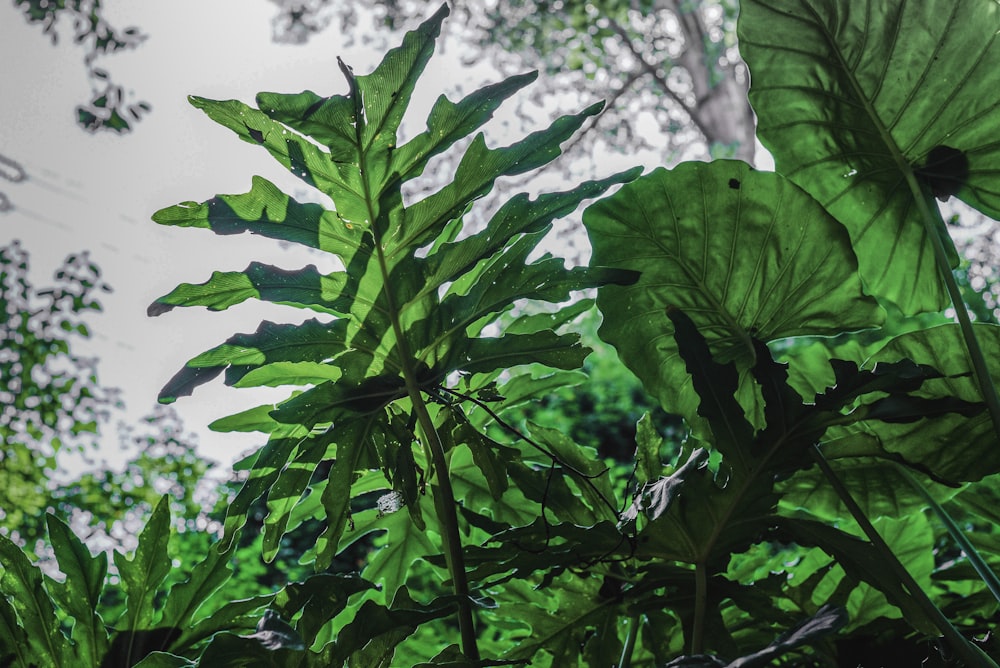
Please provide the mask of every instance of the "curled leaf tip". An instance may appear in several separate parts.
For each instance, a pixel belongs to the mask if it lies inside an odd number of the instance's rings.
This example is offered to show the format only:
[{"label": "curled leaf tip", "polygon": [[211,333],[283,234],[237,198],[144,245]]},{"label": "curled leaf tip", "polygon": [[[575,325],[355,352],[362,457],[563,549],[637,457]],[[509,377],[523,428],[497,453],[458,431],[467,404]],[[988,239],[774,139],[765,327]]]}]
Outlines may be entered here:
[{"label": "curled leaf tip", "polygon": [[147,317],[155,317],[174,309],[174,305],[164,303],[157,300],[150,304],[147,308]]}]

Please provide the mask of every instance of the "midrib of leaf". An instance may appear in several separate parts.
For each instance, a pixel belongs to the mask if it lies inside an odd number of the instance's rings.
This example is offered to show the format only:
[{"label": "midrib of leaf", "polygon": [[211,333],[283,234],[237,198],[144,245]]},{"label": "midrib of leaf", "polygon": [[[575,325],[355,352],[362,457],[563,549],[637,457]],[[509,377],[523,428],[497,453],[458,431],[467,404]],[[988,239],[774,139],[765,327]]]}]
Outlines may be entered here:
[{"label": "midrib of leaf", "polygon": [[[94,616],[88,622],[86,632],[89,637],[91,658],[95,666],[98,665],[100,657],[97,655],[98,649],[98,643],[97,622],[101,622],[97,610],[97,601],[92,599],[90,595],[89,585],[88,587],[88,599],[87,603],[92,607]],[[88,573],[87,564],[81,559],[79,554],[73,551],[73,556],[79,573]],[[75,625],[81,624],[81,620],[76,620]]]},{"label": "midrib of leaf", "polygon": [[[131,617],[129,627],[129,641],[127,653],[128,660],[132,660],[135,639],[138,628],[139,610],[135,610]],[[141,604],[144,600],[150,589],[148,586],[149,574],[148,569],[144,578],[144,584],[141,595],[137,598],[137,603]],[[152,563],[149,567],[152,568]]]},{"label": "midrib of leaf", "polygon": [[[52,634],[60,631],[51,628],[48,632],[44,633],[46,644],[49,649],[49,653],[55,666],[61,666],[61,656],[57,651],[53,643]],[[32,605],[39,620],[44,619],[43,612],[33,592],[30,597]]]}]

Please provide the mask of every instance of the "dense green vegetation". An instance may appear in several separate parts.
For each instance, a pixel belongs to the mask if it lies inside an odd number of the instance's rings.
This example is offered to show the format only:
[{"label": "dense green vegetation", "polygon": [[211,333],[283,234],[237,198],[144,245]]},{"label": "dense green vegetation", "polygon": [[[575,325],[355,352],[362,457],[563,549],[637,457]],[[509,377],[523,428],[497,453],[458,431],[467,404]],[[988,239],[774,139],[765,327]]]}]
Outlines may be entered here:
[{"label": "dense green vegetation", "polygon": [[[0,534],[0,657],[11,666],[413,666],[420,665],[757,666],[998,665],[1000,650],[992,636],[1000,601],[997,475],[1000,470],[1000,403],[992,380],[1000,354],[1000,329],[968,285],[936,201],[954,197],[997,218],[998,5],[983,3],[850,3],[834,0],[749,0],[741,3],[738,30],[761,140],[775,157],[775,172],[760,172],[734,159],[624,172],[539,196],[516,195],[485,215],[474,216],[498,179],[547,167],[601,105],[592,105],[508,146],[489,148],[478,130],[503,102],[533,82],[535,74],[518,75],[454,101],[439,97],[422,132],[404,141],[397,132],[449,11],[443,6],[364,76],[340,61],[347,95],[259,93],[255,104],[191,97],[192,104],[329,198],[333,206],[299,202],[259,175],[248,192],[167,207],[153,215],[156,223],[302,244],[337,259],[339,271],[285,270],[260,262],[175,288],[148,307],[153,317],[193,305],[221,311],[250,298],[307,310],[315,316],[300,324],[266,322],[192,358],[162,389],[166,404],[219,377],[233,387],[288,387],[288,399],[217,419],[213,429],[261,432],[268,442],[238,465],[242,485],[206,527],[186,521],[198,513],[175,494],[156,503],[132,553],[93,553],[57,514],[45,519],[51,558],[42,563]],[[572,267],[535,249],[542,238],[587,199],[584,221],[594,251],[589,267]],[[438,156],[460,152],[452,180],[423,198],[409,194]],[[16,341],[33,342],[50,329],[26,326]],[[587,358],[596,318],[602,354]],[[24,348],[44,366],[48,347]],[[971,323],[965,299],[983,322]]]}]

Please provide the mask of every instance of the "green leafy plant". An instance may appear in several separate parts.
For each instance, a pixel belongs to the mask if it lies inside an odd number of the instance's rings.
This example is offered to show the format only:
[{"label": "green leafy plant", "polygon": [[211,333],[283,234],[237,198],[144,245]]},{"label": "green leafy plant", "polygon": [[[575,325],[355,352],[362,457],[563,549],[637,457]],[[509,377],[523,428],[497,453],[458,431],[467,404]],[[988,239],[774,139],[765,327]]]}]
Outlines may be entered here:
[{"label": "green leafy plant", "polygon": [[[252,297],[313,310],[328,318],[297,325],[262,324],[255,334],[234,336],[224,344],[191,360],[160,394],[167,402],[225,370],[229,385],[314,385],[274,407],[264,407],[215,423],[219,429],[263,429],[272,437],[256,458],[250,478],[233,503],[225,527],[229,536],[242,525],[249,504],[266,492],[269,510],[264,541],[265,555],[272,556],[282,534],[304,516],[294,514],[304,494],[311,513],[321,513],[327,525],[313,556],[322,569],[344,545],[370,530],[388,528],[388,543],[365,569],[365,576],[384,585],[383,600],[392,602],[405,582],[408,566],[423,555],[444,552],[456,599],[465,654],[479,658],[453,488],[465,474],[486,482],[494,502],[506,488],[506,467],[517,451],[495,452],[486,438],[464,436],[474,433],[461,403],[490,388],[505,370],[529,363],[564,369],[578,368],[586,353],[575,335],[554,333],[552,323],[530,315],[514,321],[497,337],[483,332],[520,300],[567,301],[572,292],[612,281],[634,280],[631,272],[565,266],[559,258],[529,256],[555,219],[615,184],[636,177],[636,170],[532,200],[521,194],[501,207],[482,231],[463,235],[463,216],[500,176],[519,174],[548,163],[559,154],[559,145],[602,107],[597,104],[505,148],[489,149],[480,133],[467,147],[452,182],[423,200],[407,203],[401,186],[420,175],[432,158],[477,129],[505,99],[535,79],[532,73],[484,88],[455,104],[442,96],[431,112],[426,131],[403,143],[396,133],[447,11],[443,9],[390,53],[370,75],[357,76],[341,62],[351,92],[345,96],[259,94],[257,110],[239,102],[192,98],[192,103],[250,143],[261,145],[289,170],[330,197],[336,210],[296,202],[258,176],[250,193],[171,207],[153,217],[162,224],[205,227],[222,234],[246,231],[304,244],[339,258],[346,270],[324,275],[312,266],[292,273],[254,262],[243,272],[218,273],[202,285],[182,285],[149,308],[156,315],[179,305],[223,309]],[[370,492],[384,488],[377,517],[363,530],[350,511],[352,488]],[[471,448],[476,470],[456,470],[457,448]],[[333,460],[327,480],[309,482],[317,464]]]},{"label": "green leafy plant", "polygon": [[[424,134],[400,143],[396,131],[445,12],[440,12],[363,78],[341,65],[351,86],[349,96],[260,94],[257,107],[194,98],[193,103],[329,196],[336,210],[296,203],[258,176],[251,193],[173,207],[156,214],[160,223],[205,227],[220,233],[251,232],[304,243],[340,257],[344,273],[284,272],[257,263],[197,285],[184,284],[150,307],[154,315],[181,304],[222,309],[251,297],[313,309],[331,318],[290,327],[267,323],[193,359],[162,391],[167,402],[223,371],[229,384],[307,386],[284,402],[220,420],[217,429],[258,429],[272,434],[227,518],[227,533],[239,528],[250,502],[267,493],[265,553],[272,556],[282,533],[309,516],[327,522],[311,558],[323,569],[338,551],[369,531],[386,530],[363,573],[386,589],[377,605],[389,605],[425,562],[448,569],[466,660],[480,661],[480,645],[504,660],[527,661],[542,651],[556,664],[582,652],[598,663],[608,657],[716,653],[762,663],[838,629],[841,607],[864,619],[853,593],[877,592],[923,633],[941,633],[968,662],[985,661],[942,614],[869,521],[890,507],[917,508],[924,498],[901,478],[901,465],[933,484],[957,485],[998,469],[972,375],[983,376],[961,360],[940,357],[956,328],[916,332],[885,345],[870,361],[833,359],[820,348],[798,356],[794,374],[773,362],[765,341],[878,327],[885,320],[879,298],[913,312],[943,303],[914,301],[878,283],[844,213],[799,182],[727,161],[655,171],[589,208],[585,219],[595,250],[590,270],[567,270],[551,258],[526,259],[551,219],[633,173],[531,201],[522,195],[503,206],[482,232],[462,233],[462,216],[497,177],[545,164],[595,107],[507,148],[490,150],[478,136],[467,149],[452,183],[423,200],[408,203],[400,186],[421,173],[430,158],[482,124],[500,101],[530,80],[519,76],[454,103],[439,99]],[[560,302],[575,289],[612,282],[600,289],[601,332],[665,408],[684,417],[694,432],[675,468],[663,472],[656,432],[641,431],[632,508],[617,505],[608,471],[560,432],[530,422],[522,432],[503,421],[502,412],[545,387],[537,373],[506,378],[507,369],[529,363],[571,370],[583,360],[571,337],[553,331],[579,312],[517,318],[496,338],[483,330],[525,297]],[[735,557],[767,544],[821,549],[832,557],[821,569],[843,582],[823,605],[811,604],[819,582],[774,587],[766,615],[749,583],[725,575]],[[910,158],[918,203],[940,193],[928,166]],[[684,644],[635,649],[636,637],[660,635],[679,619]],[[727,619],[742,610],[770,620],[754,633],[733,637]],[[499,628],[527,623],[531,634],[511,633],[494,644],[474,627],[473,614]],[[942,446],[958,428],[975,435],[962,459],[942,455]],[[775,641],[780,629],[813,624],[797,644]],[[472,591],[490,592],[499,607],[473,613]],[[877,206],[885,220],[904,219],[917,205]],[[333,632],[309,640],[316,657],[336,646]],[[853,500],[877,475],[893,483],[866,493],[863,508]],[[874,164],[848,175],[881,181],[884,169]],[[854,522],[871,544],[824,521]],[[551,607],[532,596],[529,582],[555,593]],[[483,429],[491,421],[515,438],[502,444]],[[754,5],[744,8],[741,31],[753,33]],[[538,479],[545,462],[567,474]],[[312,479],[318,464],[332,460],[326,479]],[[381,494],[376,508],[364,509],[364,494]],[[410,633],[398,629],[384,656]],[[478,486],[490,492],[477,498],[461,492]],[[487,545],[463,545],[463,532]],[[805,487],[823,491],[803,500]]]},{"label": "green leafy plant", "polygon": [[[224,537],[189,582],[215,582],[214,569],[234,550],[254,504],[266,499],[262,553],[274,559],[284,535],[319,521],[324,528],[302,559],[319,573],[248,601],[216,599],[217,612],[179,617],[169,602],[212,587],[175,584],[162,607],[152,592],[161,580],[163,534],[146,528],[133,563],[148,563],[152,585],[116,556],[129,605],[117,632],[133,640],[164,626],[178,633],[142,659],[145,666],[517,665],[672,666],[865,665],[889,642],[897,659],[993,667],[1000,653],[984,636],[997,621],[1000,585],[990,569],[1000,561],[993,483],[1000,468],[988,360],[1000,356],[997,325],[971,325],[948,264],[955,256],[933,199],[955,195],[993,215],[997,56],[994,3],[851,3],[835,0],[747,0],[738,27],[763,140],[776,156],[774,174],[732,160],[621,174],[534,199],[519,194],[498,208],[482,228],[465,229],[471,210],[498,178],[545,166],[599,104],[509,146],[489,149],[481,133],[457,147],[534,76],[525,74],[482,89],[456,103],[440,97],[423,132],[403,140],[399,127],[447,13],[443,7],[364,77],[342,64],[348,95],[260,93],[256,105],[192,97],[192,103],[328,197],[333,206],[297,202],[259,176],[248,193],[171,206],[153,216],[160,224],[252,233],[305,245],[340,260],[338,271],[285,270],[259,263],[176,288],[149,307],[154,316],[184,305],[221,310],[251,298],[311,310],[318,315],[297,326],[267,322],[191,359],[160,393],[168,403],[219,375],[236,387],[291,386],[288,399],[219,419],[213,428],[264,432],[269,441],[242,464],[250,474],[228,509]],[[594,286],[603,320],[599,332],[662,408],[684,419],[690,431],[683,443],[667,443],[649,415],[637,421],[632,470],[608,465],[560,423],[524,406],[555,390],[579,384],[586,350],[572,331],[594,303],[574,293]],[[22,554],[9,545],[3,617],[14,646],[50,615],[42,588]],[[535,249],[556,218],[622,184],[583,213],[594,251],[590,267],[571,268]],[[50,520],[50,534],[61,570],[71,551],[89,574],[72,579],[80,600],[91,598],[105,567]],[[86,621],[38,655],[112,657],[109,641]],[[464,151],[451,182],[421,200],[405,188],[448,149]],[[915,329],[898,315],[940,311],[951,297],[960,322]],[[372,546],[360,576],[333,572],[334,559],[365,540]],[[64,600],[68,620],[94,609]]]},{"label": "green leafy plant", "polygon": [[[267,595],[235,602],[217,592],[230,575],[230,552],[214,552],[177,574],[167,550],[171,535],[168,497],[162,497],[139,536],[139,545],[131,556],[114,551],[113,561],[117,574],[113,592],[108,587],[108,554],[92,554],[70,527],[53,515],[46,516],[48,532],[54,558],[42,566],[32,562],[9,538],[0,535],[0,549],[4,568],[0,580],[0,625],[0,656],[6,666],[127,666],[190,665],[180,658],[200,649],[218,631],[253,629],[261,610],[275,598]],[[108,594],[125,598],[124,609],[103,603]],[[167,651],[178,659],[166,664],[158,655]]]}]

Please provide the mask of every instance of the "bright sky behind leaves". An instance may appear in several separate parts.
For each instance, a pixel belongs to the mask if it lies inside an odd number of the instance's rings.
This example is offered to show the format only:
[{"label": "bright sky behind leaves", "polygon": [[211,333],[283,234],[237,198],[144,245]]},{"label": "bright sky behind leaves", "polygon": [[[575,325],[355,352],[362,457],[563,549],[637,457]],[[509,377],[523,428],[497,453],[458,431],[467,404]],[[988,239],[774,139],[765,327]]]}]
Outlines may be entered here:
[{"label": "bright sky behind leaves", "polygon": [[[115,292],[103,298],[106,314],[90,318],[93,340],[78,343],[76,350],[99,357],[102,384],[122,388],[130,420],[137,420],[153,407],[158,390],[187,360],[237,332],[253,332],[263,316],[280,321],[300,320],[310,315],[287,307],[266,308],[251,302],[217,314],[199,308],[175,310],[157,318],[146,318],[146,306],[181,282],[202,283],[215,271],[242,270],[253,259],[295,269],[312,262],[324,267],[325,258],[245,235],[218,237],[207,231],[160,227],[149,220],[155,210],[187,200],[202,201],[220,193],[246,193],[254,174],[264,175],[300,199],[309,198],[308,190],[258,147],[243,142],[187,103],[189,93],[216,99],[238,98],[251,103],[258,91],[346,93],[346,85],[335,61],[339,55],[360,74],[370,71],[383,55],[382,44],[397,45],[402,36],[380,35],[374,40],[338,33],[337,21],[303,45],[275,44],[270,35],[275,6],[264,0],[134,0],[105,2],[105,18],[119,29],[135,25],[149,38],[136,49],[97,59],[115,82],[135,92],[130,101],[148,101],[154,109],[123,136],[86,133],[75,124],[74,108],[91,97],[81,48],[73,44],[70,22],[61,25],[59,45],[53,47],[38,25],[29,25],[13,6],[0,7],[0,56],[3,60],[0,154],[21,163],[30,177],[21,183],[0,182],[15,210],[0,214],[0,245],[19,238],[30,255],[33,284],[46,286],[65,255],[87,249]],[[284,399],[289,390],[231,390],[216,380],[175,404],[188,429],[199,434],[201,455],[227,463],[265,440],[262,434],[213,434],[205,428],[212,420],[269,401]],[[454,99],[502,76],[487,62],[464,68],[459,59],[470,54],[457,29],[446,24],[446,35],[421,80],[403,130],[410,135],[421,131],[433,101],[442,92]],[[546,124],[558,115],[555,109],[542,109],[521,97],[504,105],[485,130],[490,144],[509,143],[521,136],[525,114]],[[601,177],[640,163],[659,164],[660,156],[616,152],[596,160]],[[533,184],[531,190],[564,188],[562,168],[556,166]],[[569,90],[554,104],[575,111],[595,101]],[[113,428],[106,430],[104,458],[114,463],[121,459]],[[548,86],[543,75],[533,86]],[[372,25],[362,15],[358,26]]]},{"label": "bright sky behind leaves", "polygon": [[[238,98],[250,102],[259,90],[295,92],[308,88],[325,95],[347,92],[335,59],[339,55],[359,73],[368,72],[383,54],[375,47],[341,36],[334,24],[304,45],[275,45],[270,36],[275,6],[263,0],[106,2],[105,17],[116,27],[138,26],[149,38],[136,49],[98,60],[114,79],[154,108],[124,136],[85,133],[74,122],[74,107],[91,97],[81,49],[72,43],[72,26],[62,24],[58,46],[53,47],[38,25],[29,25],[9,3],[0,9],[0,58],[4,62],[0,114],[0,154],[20,163],[30,176],[16,185],[0,179],[0,190],[10,198],[15,210],[0,214],[0,245],[19,238],[31,257],[31,276],[35,286],[49,285],[53,272],[67,254],[88,249],[115,292],[104,297],[105,314],[90,318],[93,340],[77,349],[101,357],[101,383],[123,389],[131,420],[151,410],[160,387],[190,358],[238,331],[254,331],[263,313],[257,305],[246,305],[221,314],[186,308],[153,319],[145,317],[146,306],[181,282],[203,282],[213,271],[243,269],[253,258],[293,269],[323,259],[248,236],[218,237],[206,231],[158,227],[148,219],[155,210],[186,200],[205,200],[218,193],[245,193],[254,174],[266,175],[293,194],[304,189],[262,150],[240,141],[187,103],[189,93],[219,99]],[[211,420],[270,399],[284,398],[288,391],[233,391],[215,381],[176,403],[188,429],[198,432],[203,455],[227,462],[263,440],[263,435],[219,435],[204,429]],[[426,92],[417,103],[424,118],[435,96],[448,91],[453,98],[456,80],[467,90],[497,76],[463,69],[454,55],[437,56],[423,79]],[[105,457],[114,462],[117,445],[113,428],[107,430]],[[269,316],[280,321],[302,318],[302,313],[284,307]]]}]

